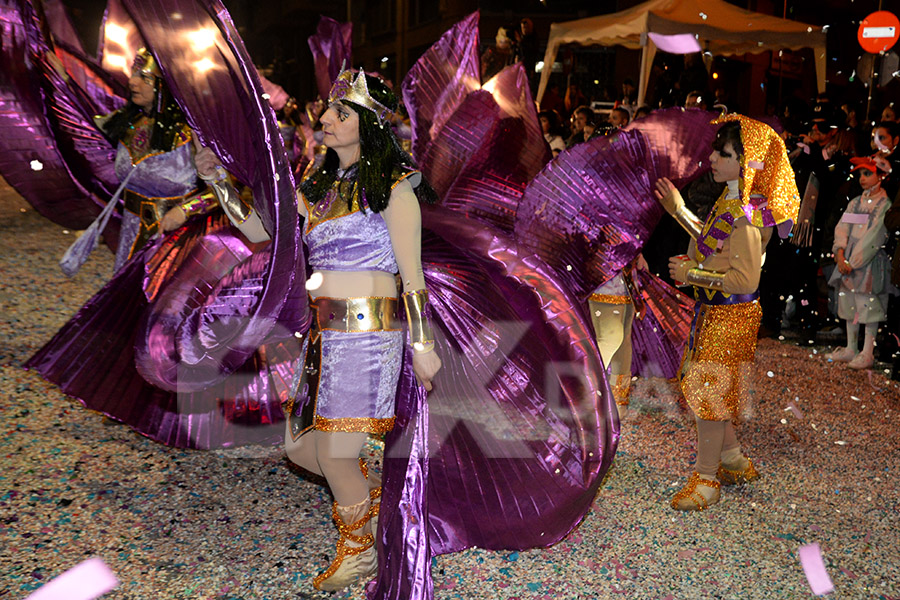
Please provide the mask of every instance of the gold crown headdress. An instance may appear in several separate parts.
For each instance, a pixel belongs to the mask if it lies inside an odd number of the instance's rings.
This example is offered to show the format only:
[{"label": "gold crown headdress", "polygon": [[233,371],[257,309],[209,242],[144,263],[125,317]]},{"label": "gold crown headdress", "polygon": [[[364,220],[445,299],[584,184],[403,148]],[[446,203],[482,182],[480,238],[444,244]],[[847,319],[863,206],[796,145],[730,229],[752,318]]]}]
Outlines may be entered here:
[{"label": "gold crown headdress", "polygon": [[134,59],[132,70],[134,71],[138,71],[143,74],[148,74],[159,78],[162,74],[158,64],[154,56],[145,48],[140,48],[137,52]]},{"label": "gold crown headdress", "polygon": [[393,116],[393,111],[374,99],[369,93],[364,72],[360,70],[354,79],[353,72],[348,69],[342,71],[337,77],[329,94],[328,104],[338,101],[348,101],[373,112],[381,123]]}]

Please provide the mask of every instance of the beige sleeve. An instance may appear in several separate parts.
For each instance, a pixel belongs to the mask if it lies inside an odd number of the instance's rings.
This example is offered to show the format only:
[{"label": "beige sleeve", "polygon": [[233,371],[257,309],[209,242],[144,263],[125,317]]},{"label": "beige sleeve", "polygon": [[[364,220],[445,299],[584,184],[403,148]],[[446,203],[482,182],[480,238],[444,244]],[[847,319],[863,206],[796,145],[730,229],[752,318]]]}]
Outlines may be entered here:
[{"label": "beige sleeve", "polygon": [[762,233],[760,229],[750,224],[746,218],[740,218],[734,222],[734,229],[729,239],[729,246],[728,267],[724,274],[723,292],[731,294],[746,294],[753,293],[758,289],[762,264]]},{"label": "beige sleeve", "polygon": [[418,201],[409,182],[404,180],[394,188],[387,208],[381,213],[387,226],[392,246],[399,269],[404,292],[425,289],[425,283],[421,260],[421,213]]}]

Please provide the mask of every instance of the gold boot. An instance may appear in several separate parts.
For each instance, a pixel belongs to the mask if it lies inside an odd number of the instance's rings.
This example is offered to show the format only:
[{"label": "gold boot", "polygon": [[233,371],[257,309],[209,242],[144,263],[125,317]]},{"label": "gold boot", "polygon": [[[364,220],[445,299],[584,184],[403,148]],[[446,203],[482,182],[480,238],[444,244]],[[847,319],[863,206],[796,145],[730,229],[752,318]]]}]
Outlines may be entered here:
[{"label": "gold boot", "polygon": [[741,455],[740,459],[731,464],[722,463],[719,468],[717,474],[717,479],[724,485],[733,485],[751,482],[759,477],[759,473],[750,459]]},{"label": "gold boot", "polygon": [[[685,486],[672,498],[671,507],[677,510],[687,510],[702,511],[717,503],[720,498],[720,482],[713,480],[703,479],[697,472],[693,472]],[[696,489],[700,485],[712,488],[713,492],[708,497]]]},{"label": "gold boot", "polygon": [[631,388],[632,379],[630,374],[617,374],[615,377],[615,382],[612,387],[612,391],[620,418],[624,415],[630,402]]},{"label": "gold boot", "polygon": [[334,502],[332,515],[340,534],[337,545],[335,559],[328,568],[314,579],[313,584],[316,589],[327,591],[335,591],[343,589],[359,579],[373,576],[377,569],[377,554],[374,544],[374,537],[371,531],[372,504],[369,497],[359,503],[345,508]]},{"label": "gold boot", "polygon": [[359,458],[359,467],[363,475],[366,479],[369,487],[370,499],[372,503],[372,508],[371,525],[373,536],[377,546],[378,532],[378,522],[382,490],[381,484],[382,480],[381,474],[374,471],[370,473],[367,463],[363,458]]}]

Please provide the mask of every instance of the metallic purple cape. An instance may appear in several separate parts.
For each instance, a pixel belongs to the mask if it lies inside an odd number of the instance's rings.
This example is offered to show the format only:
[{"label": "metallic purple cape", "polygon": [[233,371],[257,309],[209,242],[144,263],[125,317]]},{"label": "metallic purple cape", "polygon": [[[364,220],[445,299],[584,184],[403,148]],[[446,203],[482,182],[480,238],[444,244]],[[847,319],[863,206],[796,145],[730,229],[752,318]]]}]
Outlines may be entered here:
[{"label": "metallic purple cape", "polygon": [[[255,258],[210,256],[216,247],[235,246],[234,231],[222,214],[185,225],[159,243],[145,246],[40,350],[25,364],[60,386],[64,392],[79,399],[85,406],[123,422],[147,437],[171,446],[203,449],[252,443],[277,444],[282,441],[283,428],[280,402],[285,399],[291,380],[287,367],[299,351],[297,340],[269,339],[264,341],[266,362],[261,361],[261,353],[254,354],[241,367],[200,392],[161,389],[146,382],[135,370],[135,347],[141,326],[151,308],[142,291],[146,274],[145,267],[160,251],[160,245],[177,243],[188,256],[187,262],[211,259],[220,266],[229,257],[235,267],[231,274],[242,277],[256,265],[246,264]],[[188,296],[185,300],[193,303],[197,298]],[[228,286],[228,279],[217,285]]]},{"label": "metallic purple cape", "polygon": [[635,317],[632,327],[632,374],[636,376],[673,378],[677,375],[690,329],[690,325],[693,314],[694,300],[682,293],[651,273],[639,270],[633,272],[634,281],[643,307],[641,314]]},{"label": "metallic purple cape", "polygon": [[40,213],[58,224],[75,229],[85,229],[101,211],[102,203],[99,198],[116,181],[112,171],[112,149],[90,122],[91,107],[72,82],[66,82],[46,60],[45,55],[51,52],[43,39],[40,27],[31,5],[23,0],[1,0],[0,5],[0,25],[4,42],[0,52],[0,174]]},{"label": "metallic purple cape", "polygon": [[427,398],[416,388],[408,364],[398,392],[398,427],[385,439],[384,490],[379,529],[379,577],[370,585],[369,599],[431,598],[430,557],[474,546],[492,549],[522,549],[551,545],[566,536],[585,514],[614,455],[619,434],[614,405],[581,302],[564,288],[547,265],[498,230],[442,207],[423,207],[423,261],[434,312],[442,371]]},{"label": "metallic purple cape", "polygon": [[520,66],[500,73],[491,90],[478,89],[477,28],[477,13],[456,26],[422,57],[402,85],[416,134],[415,157],[444,200],[440,207],[423,207],[423,262],[443,368],[427,398],[415,385],[408,363],[398,391],[397,427],[386,437],[383,498],[379,530],[379,575],[368,588],[369,599],[431,599],[431,556],[474,546],[495,549],[522,549],[553,544],[567,535],[586,513],[613,458],[619,434],[615,408],[583,303],[554,269],[532,251],[514,231],[516,207],[528,183],[550,158]]},{"label": "metallic purple cape", "polygon": [[[203,448],[251,443],[279,443],[283,434],[281,404],[292,380],[291,365],[300,348],[292,333],[308,326],[308,305],[302,285],[295,287],[294,268],[302,264],[292,180],[272,112],[263,98],[256,73],[220,4],[165,1],[150,7],[123,6],[141,23],[143,36],[157,57],[172,66],[163,73],[194,128],[219,155],[230,171],[253,188],[255,207],[275,239],[268,247],[249,244],[220,212],[190,220],[184,226],[138,252],[95,297],[91,299],[65,327],[26,364],[93,409],[123,421],[146,436],[170,445]],[[187,31],[205,30],[208,35],[182,53],[172,40],[191,40],[166,21],[166,16],[181,13],[178,24]],[[198,62],[207,69],[205,77],[194,68]],[[120,14],[118,24],[129,25]]]},{"label": "metallic purple cape", "polygon": [[[413,147],[412,155],[424,166],[423,158],[448,119],[452,116],[468,95],[480,88],[479,26],[479,13],[475,12],[453,26],[428,50],[418,60],[408,72],[401,85],[403,99],[411,120]],[[431,173],[425,173],[432,182]]]},{"label": "metallic purple cape", "polygon": [[308,45],[313,56],[315,77],[320,98],[324,99],[328,97],[332,84],[336,79],[342,68],[350,68],[352,59],[352,23],[341,23],[331,18],[321,15],[315,35],[308,37]]},{"label": "metallic purple cape", "polygon": [[[191,318],[183,320],[157,303],[148,317],[144,334],[137,338],[136,356],[141,374],[153,384],[165,389],[200,391],[241,366],[276,331],[281,314],[291,313],[291,322],[281,332],[306,328],[309,306],[293,288],[304,283],[294,277],[299,265],[304,265],[292,176],[273,111],[266,100],[256,71],[225,8],[216,0],[162,0],[152,3],[124,0],[123,4],[160,63],[170,89],[187,116],[191,127],[204,144],[212,148],[230,173],[252,188],[255,208],[271,236],[274,250],[262,270],[253,274],[260,280],[242,282],[231,288],[218,290],[205,288],[200,282],[212,281],[206,267],[199,262],[186,262],[166,285],[170,288],[167,304],[176,304],[193,293],[212,294]],[[163,354],[153,352],[161,339],[175,340],[170,352]]]}]

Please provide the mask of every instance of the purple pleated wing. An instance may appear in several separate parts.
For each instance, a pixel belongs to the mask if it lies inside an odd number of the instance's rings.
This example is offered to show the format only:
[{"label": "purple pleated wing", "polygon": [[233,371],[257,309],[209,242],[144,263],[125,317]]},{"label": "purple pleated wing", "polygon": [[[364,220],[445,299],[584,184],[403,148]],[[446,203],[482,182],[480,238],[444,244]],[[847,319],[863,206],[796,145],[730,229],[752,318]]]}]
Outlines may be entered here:
[{"label": "purple pleated wing", "polygon": [[693,109],[685,109],[676,107],[655,111],[649,115],[633,122],[625,129],[629,131],[640,131],[646,138],[650,154],[650,160],[646,165],[654,183],[660,177],[667,177],[679,188],[707,171],[709,167],[708,158],[711,152],[711,145],[718,127],[710,122],[718,117],[718,113]]},{"label": "purple pleated wing", "polygon": [[[258,281],[258,293],[216,301],[215,293],[229,294],[234,290],[221,288],[203,290],[213,296],[203,301],[207,309],[178,324],[161,308],[146,320],[146,330],[137,342],[138,360],[158,363],[139,367],[152,383],[165,389],[198,390],[214,383],[223,374],[236,370],[272,333],[289,297],[294,297],[295,271],[304,262],[298,238],[298,219],[290,166],[284,151],[274,114],[264,97],[258,75],[226,10],[218,1],[163,0],[151,3],[125,0],[124,6],[161,65],[166,81],[201,141],[213,149],[230,173],[252,189],[254,206],[272,238],[273,248]],[[186,292],[191,289],[192,271],[183,268],[175,272],[166,286]],[[172,353],[154,355],[150,343],[160,335],[173,335],[177,346]],[[307,307],[293,307],[301,320],[305,320]]]},{"label": "purple pleated wing", "polygon": [[427,51],[420,57],[408,72],[402,83],[402,96],[410,117],[413,134],[413,156],[420,165],[429,164],[425,159],[425,154],[449,118],[453,115],[469,94],[480,89],[480,59],[478,54],[479,34],[478,24],[479,14],[475,12],[453,26]]},{"label": "purple pleated wing", "polygon": [[137,50],[147,46],[131,16],[123,4],[121,0],[108,0],[102,23],[100,39],[98,47],[98,59],[103,69],[120,85],[127,87],[127,83]]},{"label": "purple pleated wing", "polygon": [[652,195],[653,178],[649,169],[650,153],[645,138],[638,132],[622,132],[612,136],[596,138],[568,149],[547,166],[530,184],[519,204],[515,222],[515,231],[518,240],[548,262],[578,296],[584,299],[600,284],[608,280],[634,259],[664,212]]},{"label": "purple pleated wing", "polygon": [[[111,147],[85,119],[84,106],[73,107],[78,103],[74,89],[56,71],[47,58],[51,52],[43,39],[38,21],[29,3],[22,0],[1,0],[0,5],[0,25],[3,43],[0,49],[0,174],[40,213],[56,223],[75,229],[85,229],[100,212],[103,203],[93,194],[109,182],[109,171],[102,168],[111,166]],[[93,165],[99,169],[95,176]]]},{"label": "purple pleated wing", "polygon": [[662,377],[668,379],[675,378],[679,370],[685,344],[687,343],[693,311],[694,301],[690,298],[648,271],[637,270],[633,272],[635,287],[640,296],[634,305],[641,310],[632,323],[632,375],[648,377]]},{"label": "purple pleated wing", "polygon": [[430,556],[475,546],[493,549],[521,549],[550,545],[562,539],[584,516],[615,453],[619,433],[615,410],[582,303],[562,286],[551,268],[532,254],[525,253],[504,233],[441,206],[423,210],[423,261],[437,329],[437,349],[444,364],[426,401],[408,385],[398,396],[398,423],[404,423],[386,439],[384,494],[380,524],[380,575],[369,596],[376,599],[426,598],[430,589]]},{"label": "purple pleated wing", "polygon": [[341,68],[352,68],[352,23],[341,23],[329,17],[321,16],[317,28],[316,34],[308,38],[308,45],[313,56],[315,77],[319,96],[323,100],[328,97],[332,84],[340,73]]}]

